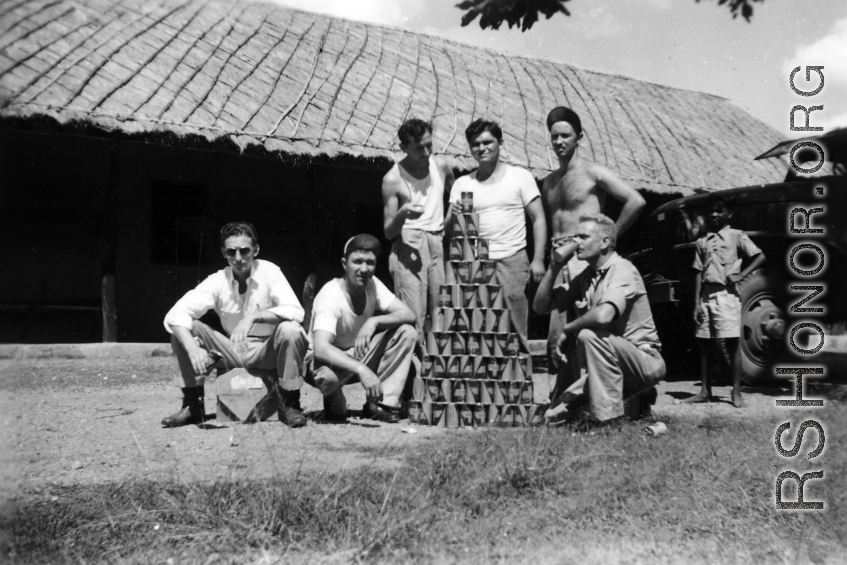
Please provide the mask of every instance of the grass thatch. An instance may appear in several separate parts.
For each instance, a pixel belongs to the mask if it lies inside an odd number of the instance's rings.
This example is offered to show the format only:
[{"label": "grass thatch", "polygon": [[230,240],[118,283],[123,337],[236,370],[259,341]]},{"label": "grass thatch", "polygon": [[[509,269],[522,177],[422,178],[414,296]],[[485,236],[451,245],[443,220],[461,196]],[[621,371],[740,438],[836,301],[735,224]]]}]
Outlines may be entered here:
[{"label": "grass thatch", "polygon": [[780,140],[776,132],[721,97],[586,70],[549,60],[516,56],[393,28],[358,23],[264,4],[221,0],[112,1],[108,0],[6,0],[0,4],[0,118],[52,117],[62,123],[76,121],[127,134],[152,132],[230,140],[242,148],[261,146],[270,153],[302,156],[349,157],[384,160],[397,156],[396,130],[405,118],[415,116],[434,120],[436,149],[460,172],[474,168],[462,131],[471,120],[483,116],[497,120],[504,128],[508,161],[543,177],[555,164],[544,123],[545,113],[555,105],[570,105],[582,116],[587,137],[586,156],[613,169],[636,187],[659,193],[689,193],[695,188],[718,189],[780,180],[785,172],[778,162],[752,162],[752,158]]}]

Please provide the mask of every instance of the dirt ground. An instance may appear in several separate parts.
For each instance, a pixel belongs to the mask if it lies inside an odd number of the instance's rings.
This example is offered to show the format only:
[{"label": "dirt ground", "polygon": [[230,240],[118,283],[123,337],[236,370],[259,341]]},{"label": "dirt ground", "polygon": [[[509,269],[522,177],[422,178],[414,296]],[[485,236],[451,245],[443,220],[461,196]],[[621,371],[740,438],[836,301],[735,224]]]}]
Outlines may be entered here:
[{"label": "dirt ground", "polygon": [[[381,424],[353,417],[347,424],[331,425],[310,421],[305,428],[293,430],[278,422],[251,424],[219,424],[213,419],[208,424],[166,430],[158,422],[179,407],[180,392],[169,382],[174,360],[167,358],[138,359],[0,361],[0,406],[4,420],[0,466],[3,499],[7,501],[23,489],[35,492],[45,484],[93,484],[142,477],[149,479],[178,477],[187,481],[211,481],[237,473],[241,476],[264,477],[294,473],[329,474],[365,464],[390,468],[401,465],[405,452],[448,434],[473,434],[475,430],[452,430],[418,426]],[[729,387],[715,388],[720,401],[706,405],[680,405],[677,401],[697,391],[694,381],[662,382],[655,413],[661,421],[718,415],[760,417],[777,412],[773,396],[785,396],[787,391],[758,391],[745,394],[746,407],[738,411],[729,404]],[[308,416],[317,417],[322,402],[316,390],[304,385],[302,402]],[[350,408],[356,411],[365,399],[359,384],[344,388]],[[546,375],[535,375],[537,401],[548,394]],[[207,385],[206,414],[215,414],[214,384]]]}]

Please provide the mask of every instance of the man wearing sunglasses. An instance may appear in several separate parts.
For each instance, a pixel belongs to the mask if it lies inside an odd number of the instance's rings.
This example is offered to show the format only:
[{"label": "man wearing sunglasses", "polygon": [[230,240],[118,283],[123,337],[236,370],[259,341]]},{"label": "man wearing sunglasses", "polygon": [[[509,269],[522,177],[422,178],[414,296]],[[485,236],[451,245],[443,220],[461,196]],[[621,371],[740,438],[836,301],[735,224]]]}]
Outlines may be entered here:
[{"label": "man wearing sunglasses", "polygon": [[[179,374],[175,376],[175,384],[183,389],[183,408],[161,422],[164,427],[174,427],[203,422],[204,416],[204,380],[214,363],[209,353],[216,352],[221,356],[220,362],[227,370],[242,367],[268,370],[276,369],[278,382],[273,392],[277,395],[280,420],[293,428],[305,426],[306,422],[300,407],[300,389],[303,383],[303,362],[308,346],[308,338],[301,325],[305,312],[279,267],[267,261],[256,259],[259,252],[258,236],[254,226],[246,222],[234,222],[224,226],[220,231],[221,251],[229,266],[213,274],[180,299],[165,317],[164,324],[171,337],[172,346],[179,366]],[[229,338],[198,320],[211,308],[217,313]]]}]

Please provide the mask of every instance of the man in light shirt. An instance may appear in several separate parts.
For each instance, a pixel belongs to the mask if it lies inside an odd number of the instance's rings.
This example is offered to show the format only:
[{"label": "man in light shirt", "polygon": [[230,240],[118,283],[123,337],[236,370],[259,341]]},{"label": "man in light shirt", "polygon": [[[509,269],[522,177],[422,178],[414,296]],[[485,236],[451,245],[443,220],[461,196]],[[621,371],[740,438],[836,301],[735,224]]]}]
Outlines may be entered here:
[{"label": "man in light shirt", "polygon": [[341,263],[345,272],[344,277],[331,280],[318,292],[313,305],[310,332],[314,348],[313,357],[308,363],[307,380],[324,394],[324,420],[337,422],[346,420],[347,404],[342,388],[346,384],[360,381],[368,396],[363,411],[363,417],[394,424],[399,421],[400,397],[406,383],[417,338],[414,313],[374,276],[377,258],[381,251],[379,240],[372,235],[362,234],[347,241]]},{"label": "man in light shirt", "polygon": [[[496,261],[495,270],[498,282],[503,288],[504,298],[514,326],[520,337],[524,350],[528,352],[528,303],[525,293],[525,287],[531,275],[535,282],[539,282],[545,273],[544,256],[547,228],[539,191],[535,179],[528,171],[504,163],[499,157],[503,139],[501,128],[494,122],[478,119],[471,123],[465,132],[472,155],[479,165],[477,171],[456,180],[450,194],[451,207],[445,220],[448,232],[456,216],[461,214],[461,197],[463,192],[473,193],[473,210],[479,217],[478,236],[489,241],[489,258]],[[534,242],[533,257],[530,263],[526,250],[526,215],[531,220]]]},{"label": "man in light shirt", "polygon": [[[268,370],[276,369],[278,382],[274,392],[278,396],[279,418],[291,427],[303,427],[307,422],[300,409],[300,389],[303,383],[304,368],[303,361],[308,348],[308,338],[302,327],[305,312],[278,266],[257,258],[259,251],[258,236],[254,225],[244,222],[234,222],[224,226],[220,231],[221,253],[230,266],[211,275],[179,300],[165,317],[164,324],[171,337],[172,346],[180,372],[175,377],[175,384],[181,387],[184,395],[182,409],[162,421],[163,426],[174,427],[203,422],[204,416],[204,381],[213,364],[208,353],[215,351],[221,355],[220,363],[227,369],[242,367]],[[198,320],[211,308],[217,313],[229,338]]]}]

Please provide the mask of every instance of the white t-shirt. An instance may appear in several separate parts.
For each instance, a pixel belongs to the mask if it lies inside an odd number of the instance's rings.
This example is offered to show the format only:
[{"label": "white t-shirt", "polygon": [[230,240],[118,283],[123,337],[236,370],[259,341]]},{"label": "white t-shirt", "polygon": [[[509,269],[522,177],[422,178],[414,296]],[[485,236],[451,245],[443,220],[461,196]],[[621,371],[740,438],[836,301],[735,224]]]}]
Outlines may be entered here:
[{"label": "white t-shirt", "polygon": [[382,282],[375,277],[366,286],[366,302],[365,307],[361,315],[356,315],[341,286],[342,278],[334,279],[325,284],[316,296],[313,305],[310,327],[310,335],[314,343],[314,332],[318,329],[332,333],[335,337],[332,343],[336,347],[344,351],[354,347],[357,335],[361,328],[368,319],[374,316],[376,311],[385,312],[396,297]]},{"label": "white t-shirt", "polygon": [[541,196],[534,178],[528,171],[502,163],[503,170],[482,182],[476,181],[476,172],[456,179],[451,190],[450,202],[461,202],[461,192],[473,192],[473,212],[479,215],[479,237],[489,241],[489,257],[495,261],[511,256],[526,247],[526,231],[525,208],[533,200]]}]

